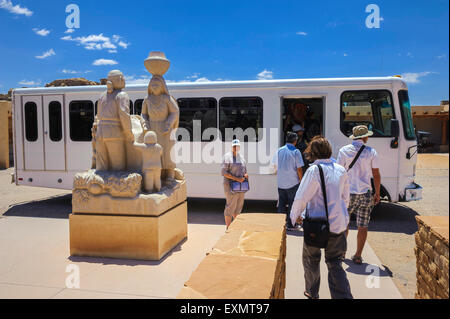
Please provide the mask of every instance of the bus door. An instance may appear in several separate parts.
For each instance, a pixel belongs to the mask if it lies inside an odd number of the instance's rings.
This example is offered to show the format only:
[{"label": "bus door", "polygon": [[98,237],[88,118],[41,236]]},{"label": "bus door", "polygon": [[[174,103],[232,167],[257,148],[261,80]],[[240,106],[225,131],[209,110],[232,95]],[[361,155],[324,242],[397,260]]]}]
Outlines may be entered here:
[{"label": "bus door", "polygon": [[65,149],[65,138],[64,134],[65,130],[64,126],[63,107],[63,95],[52,95],[43,97],[43,127],[44,149],[45,170],[66,170]]},{"label": "bus door", "polygon": [[23,141],[24,153],[24,166],[25,170],[45,170],[44,161],[44,145],[42,115],[42,96],[23,96],[22,101],[22,117],[23,135],[24,143]]}]

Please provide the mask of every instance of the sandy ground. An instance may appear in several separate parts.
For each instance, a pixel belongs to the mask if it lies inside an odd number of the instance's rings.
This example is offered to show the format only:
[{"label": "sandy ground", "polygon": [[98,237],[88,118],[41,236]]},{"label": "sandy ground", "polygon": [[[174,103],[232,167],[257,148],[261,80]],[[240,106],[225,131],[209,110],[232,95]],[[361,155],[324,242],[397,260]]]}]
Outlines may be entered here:
[{"label": "sandy ground", "polygon": [[413,298],[416,290],[416,261],[414,253],[415,242],[414,234],[417,230],[417,225],[415,219],[415,215],[430,215],[449,216],[449,159],[448,154],[418,154],[418,160],[416,172],[416,182],[423,187],[423,197],[420,201],[392,204],[384,203],[377,208],[369,226],[368,242],[386,268],[390,269],[394,281],[404,298]]}]

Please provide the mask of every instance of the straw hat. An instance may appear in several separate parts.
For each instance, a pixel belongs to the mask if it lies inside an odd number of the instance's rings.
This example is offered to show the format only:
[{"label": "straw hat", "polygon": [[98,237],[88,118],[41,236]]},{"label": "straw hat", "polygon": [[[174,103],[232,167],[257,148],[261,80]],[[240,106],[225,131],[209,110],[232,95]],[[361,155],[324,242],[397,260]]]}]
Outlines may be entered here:
[{"label": "straw hat", "polygon": [[161,76],[165,74],[169,68],[170,66],[170,62],[166,57],[164,53],[159,51],[151,51],[147,59],[145,59],[144,64],[147,70],[153,75],[157,75]]},{"label": "straw hat", "polygon": [[368,130],[367,126],[363,125],[358,125],[360,126],[355,126],[353,129],[353,135],[350,136],[350,139],[358,139],[371,136],[373,135],[373,132]]}]

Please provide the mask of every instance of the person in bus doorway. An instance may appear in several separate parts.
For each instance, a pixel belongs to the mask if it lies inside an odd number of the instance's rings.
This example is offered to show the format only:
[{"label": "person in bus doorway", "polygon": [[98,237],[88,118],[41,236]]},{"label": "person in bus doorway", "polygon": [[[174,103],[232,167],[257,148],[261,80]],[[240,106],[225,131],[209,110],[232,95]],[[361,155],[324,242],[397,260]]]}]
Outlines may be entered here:
[{"label": "person in bus doorway", "polygon": [[302,168],[304,164],[301,153],[296,147],[298,136],[295,132],[288,132],[286,138],[287,143],[276,152],[272,160],[272,164],[275,168],[277,172],[278,200],[278,213],[282,213],[286,215],[286,226],[287,230],[296,230],[295,225],[291,223],[289,215],[296,193],[303,176],[303,172]]},{"label": "person in bus doorway", "polygon": [[[373,135],[373,132],[368,130],[367,126],[363,125],[353,127],[353,133],[350,137],[354,142],[341,148],[338,155],[337,163],[343,166],[348,172],[350,184],[350,203],[348,208],[350,215],[355,214],[358,231],[357,238],[357,246],[356,253],[351,257],[353,262],[357,264],[362,264],[362,253],[367,237],[371,211],[375,205],[379,203],[380,199],[380,176],[378,158],[376,150],[366,145],[369,137]],[[372,197],[371,177],[373,177],[374,181],[375,191]]]},{"label": "person in bus doorway", "polygon": [[230,185],[232,181],[242,182],[248,179],[247,169],[245,160],[240,153],[240,141],[236,139],[232,141],[232,150],[224,155],[222,165],[221,173],[224,178],[223,183],[226,202],[224,213],[225,221],[227,229],[233,220],[241,213],[244,203],[244,199],[245,193],[241,192],[232,192],[231,185]]},{"label": "person in bus doorway", "polygon": [[304,129],[301,125],[297,124],[295,124],[292,129],[297,134],[298,138],[297,142],[296,147],[300,152],[302,156],[302,159],[304,163],[304,165],[302,169],[304,174],[306,170],[309,166],[309,163],[305,156],[305,152],[307,147],[307,144],[306,139],[304,135]]},{"label": "person in bus doorway", "polygon": [[[322,189],[319,164],[323,172],[327,203],[330,235],[325,250],[325,260],[328,270],[328,283],[332,299],[349,299],[353,298],[346,273],[342,266],[343,257],[347,249],[346,231],[348,227],[349,219],[347,208],[349,201],[349,184],[347,172],[343,167],[331,161],[332,148],[328,140],[321,136],[316,136],[311,141],[306,151],[307,157],[313,163],[306,172],[298,189],[290,214],[291,223],[303,223],[305,209],[311,219],[326,219],[325,199]],[[303,246],[302,259],[305,281],[305,296],[310,299],[319,299],[321,248],[313,247],[304,242]]]}]

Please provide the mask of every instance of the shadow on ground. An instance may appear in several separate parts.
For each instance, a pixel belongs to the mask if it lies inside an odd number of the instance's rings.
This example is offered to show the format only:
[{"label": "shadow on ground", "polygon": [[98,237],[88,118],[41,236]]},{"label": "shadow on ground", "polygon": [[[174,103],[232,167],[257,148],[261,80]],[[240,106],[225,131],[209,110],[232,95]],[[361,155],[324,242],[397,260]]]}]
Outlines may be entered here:
[{"label": "shadow on ground", "polygon": [[[382,202],[374,208],[369,226],[369,231],[374,231],[413,234],[417,231],[417,224],[415,218],[419,214],[412,209],[398,203],[394,203]],[[71,194],[67,194],[30,202],[20,203],[12,206],[2,215],[7,216],[47,218],[58,218],[67,219],[72,210],[71,201]],[[188,224],[201,224],[224,225],[223,211],[225,206],[225,199],[210,199],[190,198],[188,201]],[[276,213],[276,202],[272,201],[246,201],[244,205],[243,213]],[[350,229],[356,229],[356,223],[353,219],[350,223]],[[301,235],[296,232],[295,235]]]},{"label": "shadow on ground", "polygon": [[[411,235],[415,233],[418,229],[415,217],[419,215],[416,211],[399,203],[382,202],[376,206],[372,212],[369,227],[369,232],[373,231],[398,233],[402,233]],[[352,218],[350,225],[350,229],[356,229],[356,221]]]},{"label": "shadow on ground", "polygon": [[40,200],[16,204],[11,206],[3,215],[4,216],[32,217],[39,218],[58,218],[67,219],[72,210],[71,200],[72,198],[71,194],[56,196]]}]

